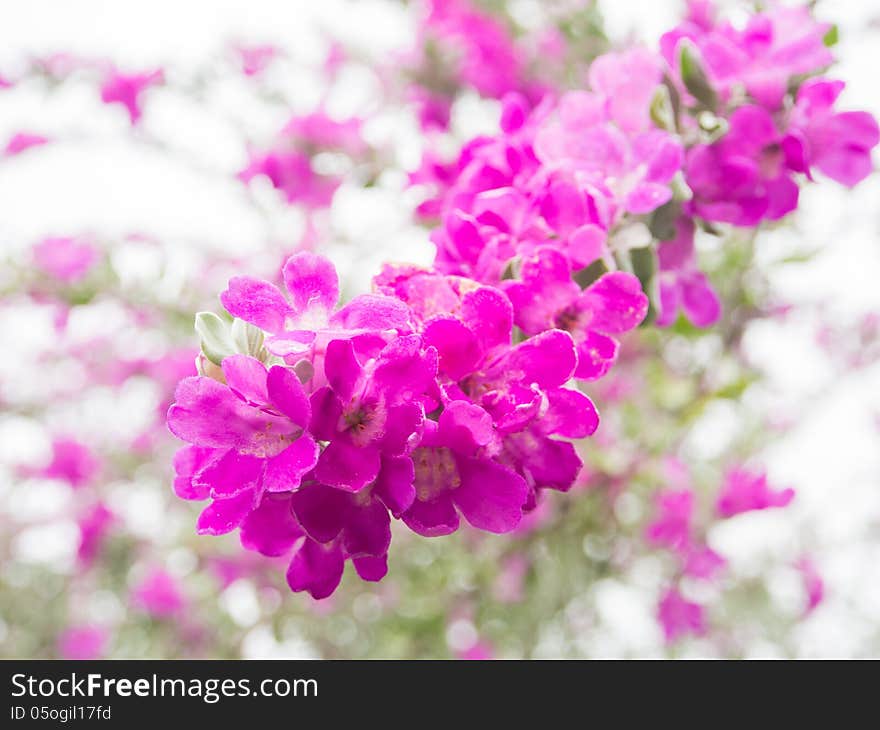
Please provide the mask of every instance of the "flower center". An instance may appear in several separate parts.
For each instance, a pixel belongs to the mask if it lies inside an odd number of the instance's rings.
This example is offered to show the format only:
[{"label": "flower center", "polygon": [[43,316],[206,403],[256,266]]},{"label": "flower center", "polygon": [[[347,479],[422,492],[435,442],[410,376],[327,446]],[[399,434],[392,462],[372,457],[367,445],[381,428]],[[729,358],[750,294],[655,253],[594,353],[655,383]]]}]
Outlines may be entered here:
[{"label": "flower center", "polygon": [[415,470],[415,487],[418,499],[427,502],[445,491],[457,488],[462,482],[451,450],[444,447],[439,448],[418,448],[412,454]]}]

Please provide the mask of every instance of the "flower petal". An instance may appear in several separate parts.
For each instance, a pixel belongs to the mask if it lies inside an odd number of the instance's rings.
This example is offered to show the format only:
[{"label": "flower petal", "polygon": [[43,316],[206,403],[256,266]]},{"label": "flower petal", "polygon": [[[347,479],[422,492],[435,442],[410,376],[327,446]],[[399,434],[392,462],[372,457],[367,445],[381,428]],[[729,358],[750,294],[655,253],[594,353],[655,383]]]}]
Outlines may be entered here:
[{"label": "flower petal", "polygon": [[458,456],[456,460],[461,478],[461,485],[452,491],[452,500],[470,524],[479,529],[495,533],[506,533],[516,528],[522,517],[522,509],[529,496],[528,484],[512,470],[492,460],[486,459],[474,459]]},{"label": "flower petal", "polygon": [[289,495],[272,495],[266,494],[258,508],[249,513],[240,525],[240,541],[244,548],[269,556],[279,556],[287,553],[303,533],[299,525],[293,517]]},{"label": "flower petal", "polygon": [[307,591],[316,601],[325,598],[332,594],[340,583],[344,566],[344,558],[341,548],[334,543],[325,546],[303,536],[299,547],[293,557],[287,571],[287,582],[293,592]]},{"label": "flower petal", "polygon": [[285,319],[293,311],[279,288],[266,281],[247,276],[238,276],[230,279],[227,289],[219,296],[223,307],[231,314],[268,332],[275,333],[282,331],[285,327]]},{"label": "flower petal", "polygon": [[380,453],[377,448],[368,447],[360,448],[340,440],[331,441],[320,456],[315,471],[316,477],[325,484],[350,492],[358,492],[377,477],[380,466]]}]

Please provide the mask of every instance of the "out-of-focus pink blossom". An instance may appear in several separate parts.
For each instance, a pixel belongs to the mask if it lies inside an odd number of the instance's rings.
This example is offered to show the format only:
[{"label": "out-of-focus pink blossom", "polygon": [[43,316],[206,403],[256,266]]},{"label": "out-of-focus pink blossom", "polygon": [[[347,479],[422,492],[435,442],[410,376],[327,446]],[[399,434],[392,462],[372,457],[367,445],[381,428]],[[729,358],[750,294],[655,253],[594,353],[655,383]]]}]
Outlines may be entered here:
[{"label": "out-of-focus pink blossom", "polygon": [[866,178],[873,170],[871,152],[880,142],[880,129],[876,120],[870,113],[857,111],[839,112],[833,108],[845,86],[844,82],[819,78],[806,81],[798,91],[796,103],[791,115],[788,137],[785,142],[788,156],[796,160],[795,168],[809,175],[811,168],[848,187],[853,187]]},{"label": "out-of-focus pink blossom", "polygon": [[825,593],[825,584],[822,576],[818,570],[814,562],[808,557],[802,557],[795,565],[796,569],[800,572],[806,598],[805,615],[809,615],[821,604],[824,599]]},{"label": "out-of-focus pink blossom", "polygon": [[91,507],[77,522],[80,533],[80,538],[77,556],[80,564],[87,567],[91,565],[99,553],[106,535],[115,519],[114,515],[102,502]]},{"label": "out-of-focus pink blossom", "polygon": [[242,72],[247,76],[252,77],[260,74],[267,69],[272,62],[279,56],[279,50],[275,46],[269,45],[255,45],[249,46],[239,45],[235,49],[240,61]]},{"label": "out-of-focus pink blossom", "polygon": [[690,12],[685,22],[662,37],[661,48],[670,67],[677,73],[678,57],[683,42],[690,43],[698,51],[710,82],[724,101],[729,101],[741,86],[759,104],[774,112],[780,107],[792,78],[816,73],[833,63],[834,57],[823,41],[832,25],[816,21],[807,5],[789,7],[776,3],[769,10],[751,15],[744,27],[738,27],[728,20],[715,24],[713,7],[709,2],[690,3]]},{"label": "out-of-focus pink blossom", "polygon": [[40,134],[28,132],[18,132],[10,138],[4,150],[4,156],[14,156],[34,147],[44,145],[49,143],[49,138]]},{"label": "out-of-focus pink blossom", "polygon": [[100,471],[101,463],[95,453],[87,446],[71,438],[59,437],[52,442],[52,455],[49,464],[42,468],[22,467],[19,472],[26,476],[34,476],[64,481],[76,488],[82,487],[90,483]]},{"label": "out-of-focus pink blossom", "polygon": [[794,499],[795,491],[791,488],[776,490],[769,485],[766,473],[748,470],[744,468],[734,468],[727,473],[716,503],[716,508],[719,515],[728,518],[745,512],[786,506]]},{"label": "out-of-focus pink blossom", "polygon": [[83,240],[70,237],[50,237],[42,240],[34,246],[32,252],[35,266],[44,273],[68,285],[72,285],[84,279],[98,262],[100,258],[100,251],[91,244]]},{"label": "out-of-focus pink blossom", "polygon": [[154,568],[136,585],[132,592],[132,599],[135,605],[147,613],[157,618],[169,618],[179,613],[187,603],[177,580],[166,571],[160,568]]},{"label": "out-of-focus pink blossom", "polygon": [[673,324],[680,309],[696,327],[708,327],[716,323],[721,315],[721,302],[708,279],[698,268],[694,243],[695,226],[693,220],[683,216],[676,224],[676,238],[659,243],[658,252],[660,272],[658,278],[660,293],[660,311],[656,320],[657,325],[663,327]]},{"label": "out-of-focus pink blossom", "polygon": [[103,82],[100,91],[102,101],[107,104],[117,103],[123,106],[127,112],[132,125],[136,125],[141,119],[143,112],[143,96],[145,91],[152,86],[164,83],[164,72],[160,69],[134,73],[125,73],[114,69],[108,73]]},{"label": "out-of-focus pink blossom", "polygon": [[662,597],[658,606],[657,615],[667,643],[672,643],[681,638],[688,635],[701,636],[705,634],[707,628],[704,607],[697,603],[685,599],[676,587],[671,587]]},{"label": "out-of-focus pink blossom", "polygon": [[89,660],[103,658],[110,638],[109,630],[96,625],[81,625],[67,628],[59,637],[57,646],[59,656],[64,659],[77,660]]}]

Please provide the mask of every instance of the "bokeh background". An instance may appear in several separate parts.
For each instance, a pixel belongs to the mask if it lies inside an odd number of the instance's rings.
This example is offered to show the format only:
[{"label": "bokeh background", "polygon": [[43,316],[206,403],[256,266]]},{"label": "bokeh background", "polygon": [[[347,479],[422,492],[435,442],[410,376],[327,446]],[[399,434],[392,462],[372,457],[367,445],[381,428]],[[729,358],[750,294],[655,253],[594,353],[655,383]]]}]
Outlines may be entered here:
[{"label": "bokeh background", "polygon": [[[424,142],[412,111],[388,101],[395,92],[387,74],[416,35],[417,8],[392,0],[125,2],[32,0],[7,6],[0,29],[0,73],[9,77],[72,57],[111,59],[120,69],[163,68],[168,84],[150,91],[143,120],[134,131],[122,106],[102,104],[91,74],[76,72],[59,81],[48,70],[0,91],[0,141],[26,130],[50,142],[0,160],[0,410],[0,657],[77,655],[299,657],[425,656],[877,656],[880,647],[880,177],[875,175],[853,191],[822,184],[803,191],[800,212],[782,225],[762,232],[747,268],[707,250],[714,278],[739,276],[728,301],[735,312],[744,290],[760,291],[764,315],[746,323],[730,363],[720,333],[645,335],[677,377],[653,376],[653,403],[623,402],[606,417],[617,444],[598,469],[627,493],[611,502],[600,488],[560,496],[517,539],[460,536],[434,541],[400,536],[389,577],[377,587],[346,578],[338,596],[320,603],[288,591],[277,563],[242,554],[235,539],[195,536],[197,506],[174,499],[168,479],[174,443],[160,423],[175,381],[191,365],[197,346],[190,319],[198,309],[218,309],[216,296],[232,273],[269,273],[317,227],[317,247],[338,265],[347,292],[363,291],[384,259],[429,264],[434,250],[411,213],[419,198],[406,185],[406,172],[418,166]],[[798,497],[787,510],[754,513],[711,529],[711,544],[731,561],[723,599],[710,587],[715,632],[668,647],[655,617],[657,597],[669,570],[641,541],[651,493],[669,477],[648,469],[628,484],[622,462],[635,449],[655,450],[663,403],[674,403],[687,376],[721,367],[736,369],[741,386],[677,422],[679,455],[695,467],[694,480],[710,486],[731,453],[755,453],[775,482],[795,487]],[[355,165],[329,157],[321,163],[346,173],[330,209],[311,214],[282,200],[268,185],[243,186],[235,174],[247,164],[248,146],[266,143],[292,114],[306,114],[322,103],[334,117],[366,117],[363,133],[374,156]],[[880,114],[880,8],[871,0],[819,2],[817,12],[839,26],[837,77],[847,79],[846,105]],[[49,236],[87,236],[105,253],[92,278],[60,306],[29,273],[35,244]],[[596,4],[606,35],[618,44],[636,37],[652,44],[681,14],[675,0],[608,0]],[[99,463],[76,489],[45,470],[58,437],[70,437],[93,448]],[[453,107],[453,136],[460,140],[495,128],[499,104],[465,93]],[[258,76],[245,76],[236,47],[277,47],[280,55]],[[803,560],[809,560],[825,585],[822,603],[806,616]],[[550,6],[580,4],[506,2],[506,11],[526,27]],[[328,81],[326,57],[338,45],[346,58]],[[96,557],[83,544],[92,534],[102,536]]]}]

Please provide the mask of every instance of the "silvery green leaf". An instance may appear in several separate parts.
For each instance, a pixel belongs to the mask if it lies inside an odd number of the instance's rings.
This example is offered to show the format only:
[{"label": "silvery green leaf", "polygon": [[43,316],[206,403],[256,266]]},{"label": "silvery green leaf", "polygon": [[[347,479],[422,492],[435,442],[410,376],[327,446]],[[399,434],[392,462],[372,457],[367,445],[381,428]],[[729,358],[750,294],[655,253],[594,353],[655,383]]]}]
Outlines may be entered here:
[{"label": "silvery green leaf", "polygon": [[199,312],[195,318],[195,329],[200,338],[201,349],[207,358],[216,365],[220,365],[225,357],[236,353],[236,349],[229,330],[229,325],[217,315],[211,312]]},{"label": "silvery green leaf", "polygon": [[237,352],[261,359],[260,356],[265,334],[256,326],[239,319],[234,319],[231,326],[231,337]]}]

